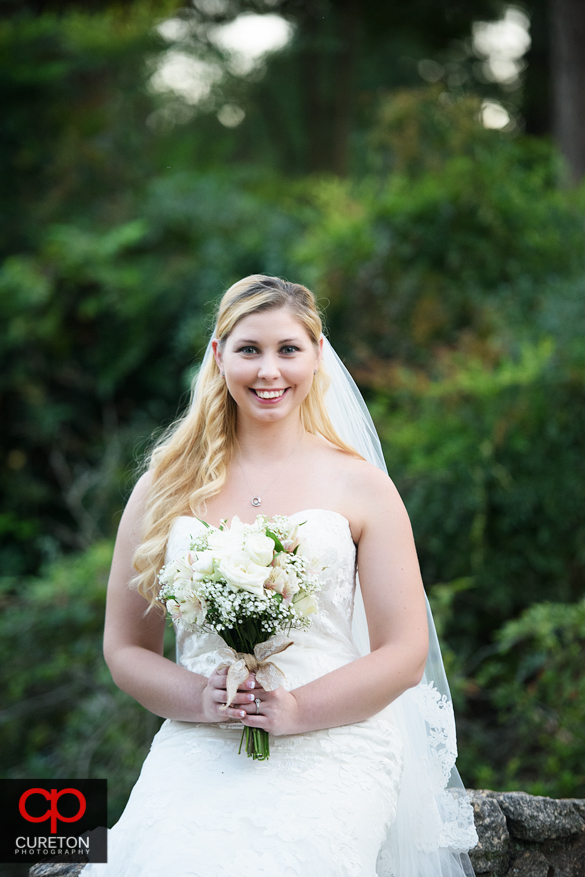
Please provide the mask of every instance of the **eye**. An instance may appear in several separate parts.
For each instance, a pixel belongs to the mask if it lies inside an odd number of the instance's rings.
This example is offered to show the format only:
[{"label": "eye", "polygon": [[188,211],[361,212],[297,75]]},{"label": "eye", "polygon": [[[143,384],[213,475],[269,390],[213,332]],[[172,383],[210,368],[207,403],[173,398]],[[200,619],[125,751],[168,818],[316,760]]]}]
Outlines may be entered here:
[{"label": "eye", "polygon": [[280,352],[286,354],[292,354],[299,351],[299,348],[293,345],[286,345],[282,347]]},{"label": "eye", "polygon": [[242,353],[245,355],[250,355],[254,354],[258,352],[257,348],[251,345],[247,345],[238,349],[237,353]]}]

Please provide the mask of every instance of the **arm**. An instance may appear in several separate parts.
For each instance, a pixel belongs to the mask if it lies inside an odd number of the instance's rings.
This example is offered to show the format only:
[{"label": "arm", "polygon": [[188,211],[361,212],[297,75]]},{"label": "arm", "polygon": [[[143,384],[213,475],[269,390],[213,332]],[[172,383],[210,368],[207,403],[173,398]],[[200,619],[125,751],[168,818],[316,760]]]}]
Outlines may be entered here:
[{"label": "arm", "polygon": [[263,727],[275,734],[297,733],[358,722],[376,714],[406,690],[418,684],[424,671],[428,648],[428,633],[424,592],[409,518],[398,492],[387,476],[370,466],[365,472],[360,467],[358,484],[354,486],[353,497],[363,497],[361,508],[356,509],[355,521],[358,532],[358,566],[371,643],[371,653],[289,693],[281,689],[261,693],[263,716],[248,715],[244,723],[253,727]]},{"label": "arm", "polygon": [[[232,709],[219,713],[218,705],[225,702],[225,670],[212,674],[209,680],[205,676],[193,673],[163,656],[163,641],[166,618],[154,609],[144,616],[148,601],[127,584],[135,573],[132,563],[134,552],[140,541],[146,499],[150,483],[149,473],[140,479],[131,496],[120,522],[108,585],[104,637],[104,656],[115,684],[149,710],[159,716],[189,722],[217,722],[240,717],[240,711]],[[244,692],[237,695],[237,703],[244,704],[255,696]],[[242,685],[253,688],[254,681]]]}]

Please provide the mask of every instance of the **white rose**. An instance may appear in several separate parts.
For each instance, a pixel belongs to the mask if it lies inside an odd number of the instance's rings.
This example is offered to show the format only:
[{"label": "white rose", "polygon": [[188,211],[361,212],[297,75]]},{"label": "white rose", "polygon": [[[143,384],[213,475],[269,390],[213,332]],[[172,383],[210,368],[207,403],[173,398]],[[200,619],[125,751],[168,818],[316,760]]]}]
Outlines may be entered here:
[{"label": "white rose", "polygon": [[213,575],[214,569],[214,560],[215,556],[213,550],[207,550],[205,551],[199,552],[192,562],[193,578],[195,581],[199,581],[205,577],[209,577]]},{"label": "white rose", "polygon": [[268,570],[252,561],[244,552],[235,552],[229,556],[221,558],[218,567],[218,571],[232,587],[248,591],[260,597],[266,597],[263,586],[268,576]]},{"label": "white rose", "polygon": [[244,550],[249,556],[252,562],[264,567],[269,566],[272,561],[274,553],[274,541],[270,538],[260,533],[255,533],[251,532],[246,536],[244,544]]},{"label": "white rose", "polygon": [[212,551],[215,555],[223,554],[229,548],[230,542],[230,535],[227,531],[215,530],[207,535],[207,539],[208,549]]},{"label": "white rose", "polygon": [[293,597],[293,604],[296,611],[302,615],[307,616],[316,612],[317,610],[317,602],[314,596],[306,594],[295,600]]}]

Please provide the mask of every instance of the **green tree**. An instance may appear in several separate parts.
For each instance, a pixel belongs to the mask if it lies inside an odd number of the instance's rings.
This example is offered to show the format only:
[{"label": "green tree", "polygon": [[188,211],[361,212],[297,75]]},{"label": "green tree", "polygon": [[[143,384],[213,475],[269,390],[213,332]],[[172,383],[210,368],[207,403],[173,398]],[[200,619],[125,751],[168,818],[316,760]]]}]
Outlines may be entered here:
[{"label": "green tree", "polygon": [[[584,661],[585,649],[585,602],[570,604],[545,602],[534,604],[518,618],[505,624],[498,634],[492,656],[484,659],[467,688],[472,706],[461,743],[462,766],[475,786],[508,789],[522,788],[534,794],[562,797],[582,797],[585,793],[583,721],[585,721]],[[485,758],[487,750],[493,753],[490,759]]]},{"label": "green tree", "polygon": [[[146,711],[114,685],[101,653],[106,584],[113,547],[110,542],[98,542],[85,553],[51,565],[40,578],[23,580],[12,594],[3,587],[0,597],[2,611],[0,615],[0,683],[3,693],[3,708],[0,714],[0,772],[6,777],[73,778],[108,777],[109,823],[117,821],[161,720]],[[166,655],[172,656],[174,637],[170,629],[166,644]]]}]

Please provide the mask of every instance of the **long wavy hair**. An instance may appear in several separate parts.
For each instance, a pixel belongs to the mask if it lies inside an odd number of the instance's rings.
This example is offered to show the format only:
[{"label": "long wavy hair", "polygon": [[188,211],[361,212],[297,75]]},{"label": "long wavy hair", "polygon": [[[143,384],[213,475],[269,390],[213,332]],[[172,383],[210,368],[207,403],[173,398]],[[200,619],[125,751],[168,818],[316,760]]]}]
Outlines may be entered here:
[{"label": "long wavy hair", "polygon": [[[236,439],[237,407],[226,386],[214,358],[210,356],[205,359],[193,384],[190,405],[184,414],[160,437],[149,456],[148,467],[151,477],[141,543],[134,554],[133,563],[137,573],[131,582],[149,603],[147,610],[163,606],[157,601],[159,572],[164,563],[167,540],[172,523],[180,515],[205,516],[207,499],[220,492],[225,483],[230,462],[234,455]],[[237,323],[252,313],[287,307],[307,332],[316,348],[322,332],[322,323],[313,293],[304,286],[265,275],[251,275],[233,284],[224,294],[219,304],[214,335],[222,349]],[[331,423],[325,404],[325,395],[330,379],[321,365],[300,408],[301,421],[306,431],[323,437],[346,453],[359,457],[356,451],[338,436]]]}]

